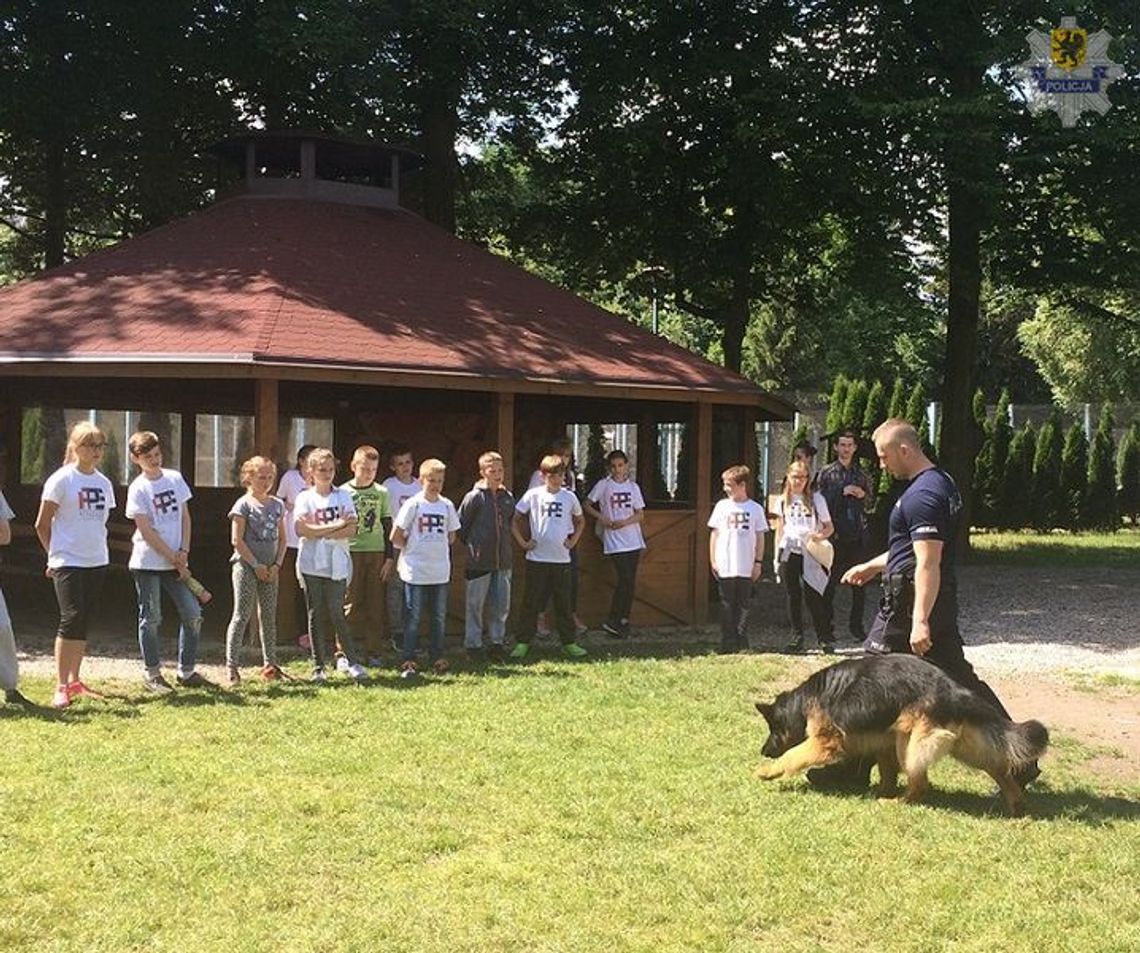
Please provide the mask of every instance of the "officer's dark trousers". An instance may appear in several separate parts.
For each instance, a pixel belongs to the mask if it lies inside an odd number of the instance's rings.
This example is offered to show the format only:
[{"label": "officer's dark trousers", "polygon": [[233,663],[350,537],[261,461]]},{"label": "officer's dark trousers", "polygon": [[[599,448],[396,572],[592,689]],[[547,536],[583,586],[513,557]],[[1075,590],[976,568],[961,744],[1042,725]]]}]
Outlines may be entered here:
[{"label": "officer's dark trousers", "polygon": [[[930,618],[932,648],[922,657],[941,669],[957,683],[972,691],[990,703],[1008,719],[1012,720],[1008,712],[993,691],[976,673],[965,657],[962,639],[958,628],[956,591],[944,588],[939,594]],[[879,654],[886,652],[911,653],[910,638],[912,614],[908,606],[898,612],[887,598],[881,606],[865,643],[868,651]]]}]

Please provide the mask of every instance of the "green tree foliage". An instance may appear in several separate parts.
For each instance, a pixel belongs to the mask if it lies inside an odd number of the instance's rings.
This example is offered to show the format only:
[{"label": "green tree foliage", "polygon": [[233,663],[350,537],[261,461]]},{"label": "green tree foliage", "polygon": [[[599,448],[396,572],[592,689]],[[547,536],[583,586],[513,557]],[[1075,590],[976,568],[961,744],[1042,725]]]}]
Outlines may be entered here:
[{"label": "green tree foliage", "polygon": [[1140,292],[1102,294],[1057,294],[1041,298],[1033,318],[1019,326],[1019,339],[1050,385],[1055,400],[1065,405],[1110,400],[1140,400]]},{"label": "green tree foliage", "polygon": [[1036,447],[1036,435],[1032,424],[1027,422],[1023,428],[1014,435],[1010,443],[1006,464],[1000,478],[999,503],[994,519],[1000,529],[1021,529],[1030,525],[1032,514],[1030,499],[1030,491],[1033,475],[1033,463]]},{"label": "green tree foliage", "polygon": [[1115,449],[1113,435],[1113,418],[1111,404],[1105,403],[1101,409],[1098,425],[1090,444],[1088,475],[1084,501],[1084,507],[1082,523],[1088,528],[1100,531],[1115,531],[1119,529],[1119,516],[1117,508],[1117,493],[1115,467]]},{"label": "green tree foliage", "polygon": [[901,377],[895,378],[888,407],[888,417],[893,419],[898,418],[905,418],[906,414],[907,391],[905,383]]},{"label": "green tree foliage", "polygon": [[[833,434],[843,426],[844,413],[847,403],[848,393],[852,384],[845,375],[841,374],[835,377],[830,397],[824,426],[826,434]],[[827,458],[829,462],[834,459],[833,450],[829,445],[827,452]]]},{"label": "green tree foliage", "polygon": [[1061,487],[1062,453],[1061,423],[1059,412],[1054,408],[1038,434],[1033,464],[1033,474],[1030,493],[1031,503],[1031,525],[1039,531],[1047,531],[1065,524],[1065,505]]},{"label": "green tree foliage", "polygon": [[43,409],[38,406],[24,408],[21,423],[21,483],[30,484],[37,483],[44,479],[48,472],[47,449],[47,436],[43,416]]},{"label": "green tree foliage", "polygon": [[115,486],[125,483],[123,471],[123,451],[114,432],[108,429],[107,434],[107,445],[103,456],[102,471]]},{"label": "green tree foliage", "polygon": [[1083,428],[1080,423],[1074,423],[1067,432],[1062,452],[1061,473],[1061,492],[1064,509],[1064,527],[1075,530],[1082,528],[1083,503],[1088,475],[1088,441]]},{"label": "green tree foliage", "polygon": [[993,525],[993,515],[994,503],[992,488],[994,479],[993,462],[993,443],[992,426],[987,415],[987,408],[984,394],[980,388],[975,394],[973,405],[974,419],[981,434],[981,444],[975,461],[974,472],[973,502],[972,525],[989,528]]},{"label": "green tree foliage", "polygon": [[[1010,421],[1010,413],[1011,399],[1009,391],[1003,388],[999,397],[994,413],[991,426],[992,440],[992,467],[996,479],[1005,469],[1010,446],[1013,436],[1013,430]],[[997,495],[997,488],[995,487],[990,491]]]},{"label": "green tree foliage", "polygon": [[870,436],[878,426],[887,419],[887,410],[885,389],[881,380],[875,380],[871,385],[862,421],[861,432],[865,435]]},{"label": "green tree foliage", "polygon": [[1134,421],[1127,431],[1121,442],[1117,463],[1118,507],[1119,513],[1128,517],[1134,527],[1140,523],[1140,421]]},{"label": "green tree foliage", "polygon": [[866,381],[859,379],[851,383],[846,397],[842,417],[841,426],[859,431],[862,426],[863,418],[865,414],[869,395],[869,389]]}]

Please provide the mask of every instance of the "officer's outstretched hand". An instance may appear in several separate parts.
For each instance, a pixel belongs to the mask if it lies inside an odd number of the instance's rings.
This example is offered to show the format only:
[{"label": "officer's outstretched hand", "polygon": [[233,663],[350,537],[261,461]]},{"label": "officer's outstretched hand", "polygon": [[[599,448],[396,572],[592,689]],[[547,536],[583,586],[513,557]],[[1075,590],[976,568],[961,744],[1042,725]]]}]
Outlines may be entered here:
[{"label": "officer's outstretched hand", "polygon": [[853,566],[845,572],[841,578],[841,583],[851,585],[861,586],[872,580],[882,571],[877,567],[869,563],[861,563]]}]

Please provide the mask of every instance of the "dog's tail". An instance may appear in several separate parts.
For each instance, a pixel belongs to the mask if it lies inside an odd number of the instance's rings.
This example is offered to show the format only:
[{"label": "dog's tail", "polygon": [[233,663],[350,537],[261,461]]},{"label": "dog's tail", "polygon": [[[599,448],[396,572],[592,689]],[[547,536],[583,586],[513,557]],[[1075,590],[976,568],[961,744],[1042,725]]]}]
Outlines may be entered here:
[{"label": "dog's tail", "polygon": [[1036,761],[1045,751],[1049,743],[1049,734],[1047,728],[1037,720],[1029,720],[1021,723],[1009,722],[1005,723],[1002,739],[1002,743],[1009,765],[1014,769],[1024,766]]}]

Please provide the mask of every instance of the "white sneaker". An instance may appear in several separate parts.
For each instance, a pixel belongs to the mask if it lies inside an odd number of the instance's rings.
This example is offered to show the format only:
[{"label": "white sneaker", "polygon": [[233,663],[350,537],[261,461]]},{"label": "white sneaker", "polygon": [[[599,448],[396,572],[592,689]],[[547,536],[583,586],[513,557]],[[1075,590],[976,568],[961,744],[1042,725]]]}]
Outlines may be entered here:
[{"label": "white sneaker", "polygon": [[317,684],[325,684],[327,681],[327,677],[324,668],[319,667],[314,669],[310,681]]},{"label": "white sneaker", "polygon": [[346,667],[346,673],[357,682],[363,682],[368,681],[369,676],[365,668],[358,663],[354,663]]},{"label": "white sneaker", "polygon": [[351,666],[347,657],[343,655],[338,655],[336,658],[336,671],[343,674],[350,674]]}]

